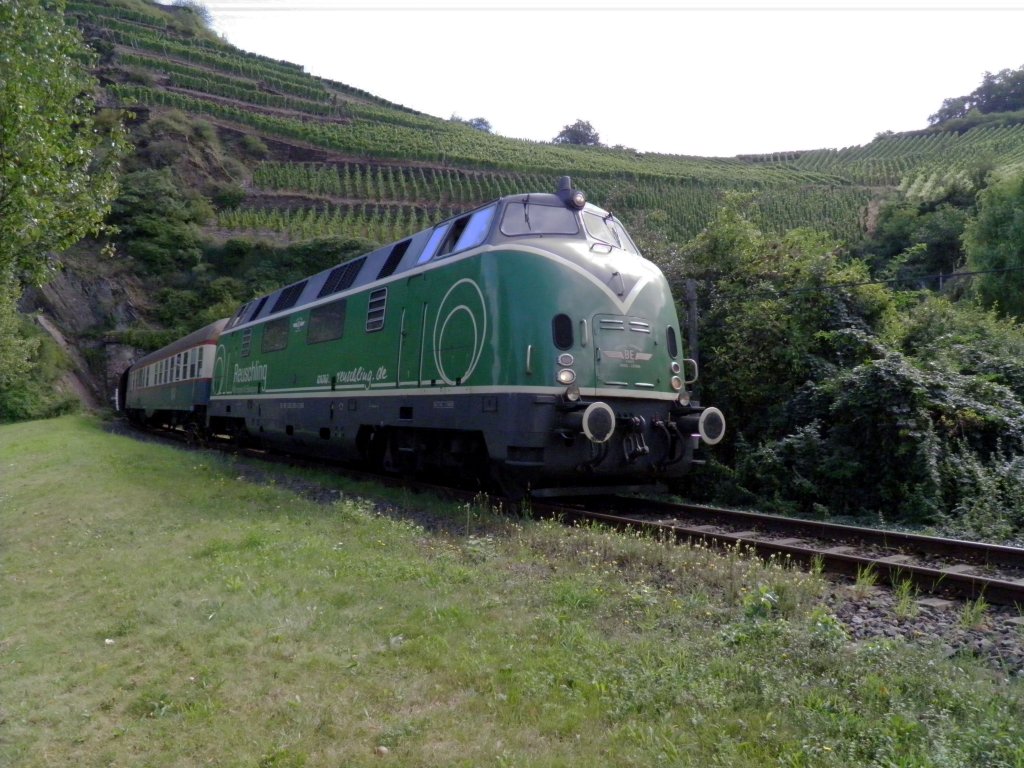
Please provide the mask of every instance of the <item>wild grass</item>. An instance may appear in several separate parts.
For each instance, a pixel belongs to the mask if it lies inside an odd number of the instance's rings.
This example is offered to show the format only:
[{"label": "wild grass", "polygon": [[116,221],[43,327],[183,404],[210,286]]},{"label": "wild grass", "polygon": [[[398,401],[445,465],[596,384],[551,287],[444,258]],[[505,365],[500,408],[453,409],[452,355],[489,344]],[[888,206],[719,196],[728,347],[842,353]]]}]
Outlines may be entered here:
[{"label": "wild grass", "polygon": [[277,484],[255,483],[252,469],[227,459],[109,435],[94,421],[72,418],[0,427],[0,569],[0,764],[7,766],[97,765],[354,766],[379,765],[459,766],[674,765],[685,766],[1020,765],[1024,758],[1022,686],[967,663],[896,643],[854,644],[818,601],[825,585],[783,561],[762,562],[740,548],[724,554],[702,546],[676,547],[648,538],[495,515],[486,503],[425,505],[401,490],[383,502],[364,499],[343,483],[338,501],[317,504]]}]

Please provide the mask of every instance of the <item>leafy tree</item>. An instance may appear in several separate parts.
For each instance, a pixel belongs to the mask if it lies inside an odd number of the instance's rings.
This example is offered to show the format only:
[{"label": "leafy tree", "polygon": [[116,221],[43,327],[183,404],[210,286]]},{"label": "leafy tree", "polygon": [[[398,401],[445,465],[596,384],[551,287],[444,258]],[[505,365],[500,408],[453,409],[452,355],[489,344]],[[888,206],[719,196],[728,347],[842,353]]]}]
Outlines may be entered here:
[{"label": "leafy tree", "polygon": [[1003,313],[1024,319],[1024,172],[1003,177],[978,194],[978,214],[967,226],[964,238],[968,270],[986,273],[974,278],[972,289],[985,307],[996,307]]},{"label": "leafy tree", "polygon": [[116,164],[127,145],[119,121],[97,120],[92,93],[97,83],[87,70],[92,57],[75,29],[64,24],[63,3],[34,0],[6,0],[0,3],[0,200],[0,325],[0,369],[9,384],[14,376],[25,375],[34,365],[31,358],[38,346],[10,330],[22,282],[42,282],[56,266],[53,255],[98,229],[116,191]]},{"label": "leafy tree", "polygon": [[906,200],[898,200],[885,205],[881,210],[873,235],[860,244],[857,250],[871,265],[875,273],[882,276],[909,280],[955,271],[963,262],[962,236],[973,206],[959,207],[948,202],[934,203],[917,203]]},{"label": "leafy tree", "polygon": [[940,109],[928,118],[931,125],[940,125],[946,121],[967,117],[974,109],[983,114],[999,112],[1010,112],[1024,109],[1024,68],[1015,70],[1005,69],[997,73],[985,72],[980,86],[966,96],[953,97],[945,99]]},{"label": "leafy tree", "polygon": [[21,333],[21,319],[16,310],[16,303],[19,293],[14,280],[0,280],[0,401],[3,401],[3,392],[8,386],[24,377],[32,368],[32,357],[38,347],[38,342],[32,339],[23,337]]},{"label": "leafy tree", "polygon": [[54,266],[47,254],[63,250],[98,228],[116,191],[116,163],[127,145],[119,125],[112,126],[112,132],[98,130],[92,93],[97,84],[86,68],[91,57],[75,29],[65,25],[62,3],[43,3],[38,0],[8,0],[0,4],[0,28],[3,32],[0,60],[0,274],[10,280],[13,269],[27,280],[40,283]]},{"label": "leafy tree", "polygon": [[476,117],[468,119],[461,118],[456,114],[452,114],[448,121],[452,122],[459,123],[486,133],[493,133],[493,127],[489,120],[483,117]]},{"label": "leafy tree", "polygon": [[209,8],[199,0],[174,0],[173,5],[193,15],[203,27],[208,30],[212,29],[214,20],[213,15]]},{"label": "leafy tree", "polygon": [[586,146],[603,146],[600,142],[600,137],[589,121],[577,120],[574,124],[564,126],[562,130],[552,141],[555,144],[568,144]]}]

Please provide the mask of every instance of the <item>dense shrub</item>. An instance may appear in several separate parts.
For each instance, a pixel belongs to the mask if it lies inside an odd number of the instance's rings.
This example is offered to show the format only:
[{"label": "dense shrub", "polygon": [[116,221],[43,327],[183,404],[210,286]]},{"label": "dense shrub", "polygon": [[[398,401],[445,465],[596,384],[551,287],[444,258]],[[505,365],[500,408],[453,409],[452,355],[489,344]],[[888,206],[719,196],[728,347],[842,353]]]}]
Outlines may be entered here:
[{"label": "dense shrub", "polygon": [[864,263],[852,260],[821,235],[796,230],[781,238],[764,237],[733,206],[723,212],[718,222],[686,247],[669,271],[674,277],[693,276],[703,279],[702,400],[725,410],[733,433],[718,449],[706,483],[725,502],[754,504],[787,513],[863,515],[923,523],[937,523],[966,532],[1010,533],[1024,527],[1024,333],[1018,325],[969,303],[915,293],[898,293],[869,281]]},{"label": "dense shrub", "polygon": [[183,190],[175,181],[169,169],[136,171],[122,176],[120,194],[113,204],[109,221],[120,229],[119,240],[125,251],[150,273],[157,274],[188,268],[197,263],[201,255],[199,225],[207,220],[211,214],[208,203],[197,193]]}]

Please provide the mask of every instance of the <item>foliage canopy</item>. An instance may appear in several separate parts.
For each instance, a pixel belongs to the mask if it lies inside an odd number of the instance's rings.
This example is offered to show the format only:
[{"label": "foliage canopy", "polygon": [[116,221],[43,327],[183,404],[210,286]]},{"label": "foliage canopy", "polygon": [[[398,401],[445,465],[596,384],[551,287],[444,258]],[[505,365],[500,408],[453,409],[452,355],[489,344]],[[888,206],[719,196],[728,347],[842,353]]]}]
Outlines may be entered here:
[{"label": "foliage canopy", "polygon": [[602,146],[599,134],[594,128],[589,121],[585,121],[581,119],[572,124],[564,126],[561,132],[554,137],[551,143],[558,144],[567,144],[585,146]]},{"label": "foliage canopy", "polygon": [[42,282],[49,270],[48,252],[61,251],[97,229],[116,190],[116,164],[126,144],[117,123],[97,124],[92,93],[97,83],[88,70],[89,55],[76,29],[65,24],[61,8],[34,0],[15,0],[0,3],[0,27],[3,31],[3,53],[0,57],[0,274],[10,279],[15,272],[29,281]]},{"label": "foliage canopy", "polygon": [[934,524],[957,517],[959,528],[991,535],[1024,529],[1024,477],[1019,470],[1024,448],[1024,334],[1019,326],[964,301],[955,304],[942,297],[897,292],[872,281],[865,262],[851,259],[823,234],[796,229],[781,237],[765,236],[743,216],[743,198],[735,198],[722,210],[714,224],[683,248],[668,272],[676,279],[694,276],[703,282],[702,400],[722,408],[735,431],[717,452],[720,473],[713,484],[725,503],[754,503],[788,513],[872,514]]},{"label": "foliage canopy", "polygon": [[985,273],[976,276],[973,285],[974,292],[985,306],[994,307],[1009,315],[1024,319],[1024,174],[1020,172],[1002,177],[978,195],[978,215],[967,225],[964,238],[969,270]]},{"label": "foliage canopy", "polygon": [[1024,67],[1015,70],[1004,69],[997,73],[985,72],[980,86],[967,95],[945,99],[940,109],[928,118],[931,125],[940,125],[951,120],[965,118],[974,110],[983,114],[1002,112],[1013,112],[1024,109]]},{"label": "foliage canopy", "polygon": [[0,4],[0,228],[0,411],[4,411],[13,390],[36,368],[39,342],[18,329],[14,310],[23,282],[41,283],[52,271],[52,254],[65,249],[99,227],[116,189],[116,164],[126,145],[119,123],[108,115],[97,121],[92,93],[97,84],[87,69],[91,58],[77,31],[64,23],[62,3],[44,3],[37,0],[9,0]]}]

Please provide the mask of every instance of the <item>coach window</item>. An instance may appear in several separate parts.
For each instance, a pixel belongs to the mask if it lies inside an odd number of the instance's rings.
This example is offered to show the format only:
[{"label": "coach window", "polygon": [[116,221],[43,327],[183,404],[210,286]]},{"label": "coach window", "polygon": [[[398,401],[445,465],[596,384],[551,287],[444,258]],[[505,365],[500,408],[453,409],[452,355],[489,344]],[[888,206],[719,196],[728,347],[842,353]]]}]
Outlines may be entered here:
[{"label": "coach window", "polygon": [[315,307],[310,311],[307,335],[307,344],[314,344],[342,338],[344,328],[346,300],[342,299]]},{"label": "coach window", "polygon": [[189,378],[193,379],[196,378],[196,366],[197,350],[193,349],[189,351]]},{"label": "coach window", "polygon": [[287,345],[290,327],[289,317],[283,317],[267,322],[263,327],[263,333],[261,345],[261,353],[267,353],[284,349]]}]

